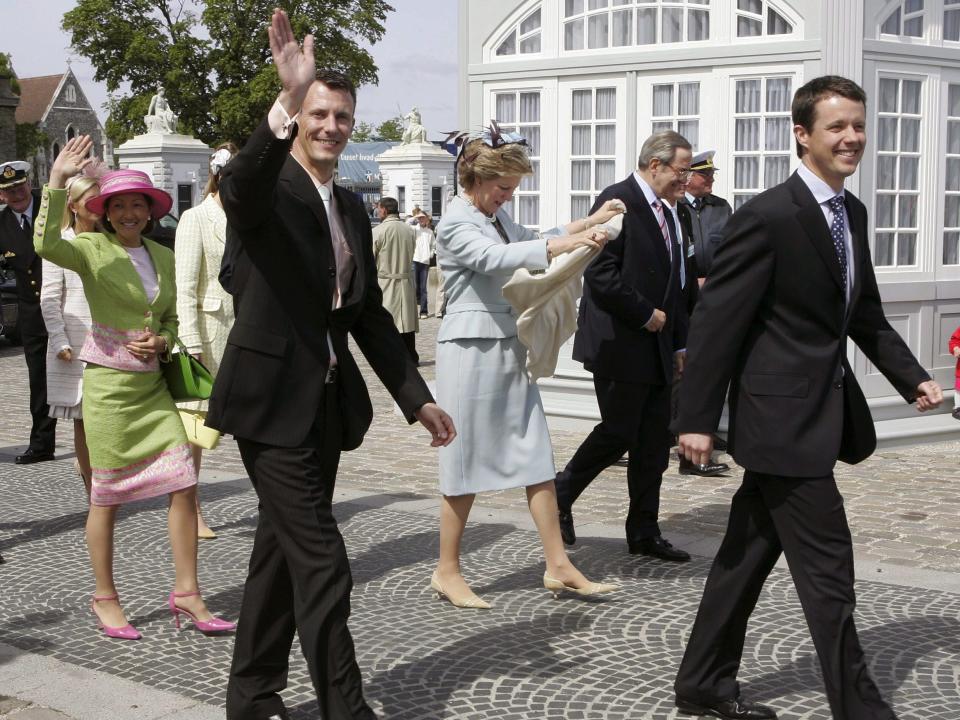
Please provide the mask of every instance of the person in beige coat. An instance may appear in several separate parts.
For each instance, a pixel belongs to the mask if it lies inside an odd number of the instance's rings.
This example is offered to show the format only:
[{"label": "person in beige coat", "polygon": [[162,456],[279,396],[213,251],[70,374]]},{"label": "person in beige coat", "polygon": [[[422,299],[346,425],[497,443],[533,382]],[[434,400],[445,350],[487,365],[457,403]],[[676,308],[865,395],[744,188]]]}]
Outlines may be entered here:
[{"label": "person in beige coat", "polygon": [[[91,316],[79,274],[42,259],[42,280],[40,298],[40,309],[49,337],[46,356],[47,396],[51,417],[74,421],[75,466],[89,498],[92,474],[81,407],[84,363],[76,357],[85,342],[91,326]],[[99,194],[98,176],[92,175],[76,175],[67,185],[67,201],[61,224],[63,238],[71,240],[79,233],[92,232],[98,228],[99,216],[86,209],[84,203]]]},{"label": "person in beige coat", "polygon": [[400,219],[398,203],[393,197],[382,197],[378,206],[378,213],[382,223],[373,229],[374,255],[377,265],[378,281],[383,293],[383,306],[390,312],[414,362],[419,365],[419,357],[415,345],[415,334],[419,329],[416,297],[413,275],[413,258],[416,246],[416,231]]},{"label": "person in beige coat", "polygon": [[[219,283],[218,276],[225,247],[226,229],[226,217],[218,196],[220,176],[224,167],[239,150],[231,142],[218,146],[210,160],[210,172],[203,202],[198,206],[184,211],[177,226],[175,247],[177,296],[177,312],[179,320],[179,337],[190,353],[196,357],[216,376],[225,349],[227,337],[234,321],[233,299]],[[197,496],[198,537],[210,539],[216,537],[200,513],[199,492]],[[180,404],[181,409],[204,413],[208,410],[206,400]],[[202,451],[200,447],[192,446],[194,462],[199,475]]]}]

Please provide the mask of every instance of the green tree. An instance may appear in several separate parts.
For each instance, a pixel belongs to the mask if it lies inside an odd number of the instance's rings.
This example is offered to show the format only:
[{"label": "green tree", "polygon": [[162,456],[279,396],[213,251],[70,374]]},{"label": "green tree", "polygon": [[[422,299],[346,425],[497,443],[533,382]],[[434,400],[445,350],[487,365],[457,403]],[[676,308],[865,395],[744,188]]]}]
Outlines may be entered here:
[{"label": "green tree", "polygon": [[[370,54],[358,42],[376,43],[383,35],[385,15],[394,9],[383,0],[206,0],[205,4],[190,0],[77,0],[77,5],[63,16],[63,29],[70,33],[73,50],[89,59],[95,69],[95,79],[106,83],[110,95],[107,134],[116,145],[144,130],[142,118],[157,87],[163,85],[170,106],[179,117],[182,131],[190,132],[209,144],[226,139],[245,139],[268,111],[279,88],[270,53],[266,29],[274,6],[286,9],[298,38],[313,32],[318,66],[342,71],[358,85],[377,82],[377,69]],[[120,91],[123,84],[129,82],[129,92]]]},{"label": "green tree", "polygon": [[12,65],[12,59],[10,55],[5,53],[0,52],[0,75],[6,75],[11,77],[11,86],[13,93],[19,96],[21,93],[19,83]]},{"label": "green tree", "polygon": [[377,136],[375,127],[372,124],[362,121],[356,123],[351,136],[351,142],[367,142],[379,139]]},{"label": "green tree", "polygon": [[378,138],[387,141],[401,141],[404,130],[404,120],[402,116],[398,115],[381,123],[377,129],[377,133]]}]

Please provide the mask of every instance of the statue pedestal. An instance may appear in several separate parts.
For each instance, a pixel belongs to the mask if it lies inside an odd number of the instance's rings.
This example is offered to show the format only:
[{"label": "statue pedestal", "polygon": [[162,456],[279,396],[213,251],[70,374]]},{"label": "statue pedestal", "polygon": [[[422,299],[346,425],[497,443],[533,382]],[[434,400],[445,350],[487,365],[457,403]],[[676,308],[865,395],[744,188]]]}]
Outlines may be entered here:
[{"label": "statue pedestal", "polygon": [[155,185],[169,193],[174,199],[173,214],[179,217],[181,210],[197,205],[202,199],[202,193],[208,174],[211,149],[201,141],[188,135],[160,133],[149,133],[136,136],[119,146],[115,151],[119,167],[140,170],[148,174]]},{"label": "statue pedestal", "polygon": [[[399,144],[376,157],[382,179],[382,196],[394,197],[400,204],[400,214],[409,215],[415,205],[434,216],[442,215],[449,189],[453,188],[455,157],[436,145],[425,143]],[[439,202],[435,204],[433,188],[439,188]]]}]

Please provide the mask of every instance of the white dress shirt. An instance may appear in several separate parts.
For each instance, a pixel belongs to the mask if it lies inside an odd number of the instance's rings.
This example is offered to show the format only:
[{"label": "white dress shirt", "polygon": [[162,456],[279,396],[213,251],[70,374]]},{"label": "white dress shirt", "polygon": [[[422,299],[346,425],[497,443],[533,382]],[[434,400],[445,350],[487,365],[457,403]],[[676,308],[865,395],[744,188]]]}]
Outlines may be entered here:
[{"label": "white dress shirt", "polygon": [[[805,164],[801,163],[798,169],[797,173],[809,189],[820,206],[825,218],[828,230],[833,224],[833,213],[829,205],[829,200],[838,195],[843,196],[845,191],[835,192],[827,183],[808,168]],[[847,262],[847,272],[846,301],[849,302],[854,280],[854,257],[853,242],[849,216],[844,206],[843,214],[845,243]]]}]

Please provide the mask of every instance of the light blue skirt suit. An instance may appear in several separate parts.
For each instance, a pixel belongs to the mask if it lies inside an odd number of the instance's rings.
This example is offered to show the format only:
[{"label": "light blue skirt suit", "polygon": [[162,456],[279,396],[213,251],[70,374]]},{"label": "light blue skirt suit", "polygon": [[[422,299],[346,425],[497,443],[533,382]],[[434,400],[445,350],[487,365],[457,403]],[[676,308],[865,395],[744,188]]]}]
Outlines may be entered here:
[{"label": "light blue skirt suit", "polygon": [[439,451],[439,483],[442,494],[452,496],[533,485],[555,478],[552,448],[538,388],[529,383],[525,370],[526,349],[518,340],[515,316],[501,289],[517,268],[544,269],[548,266],[546,237],[515,223],[503,210],[495,216],[511,242],[505,242],[491,219],[460,197],[452,198],[436,231],[437,255],[447,300],[445,313],[438,333],[436,394],[438,404],[451,415],[458,432],[455,441]]}]

